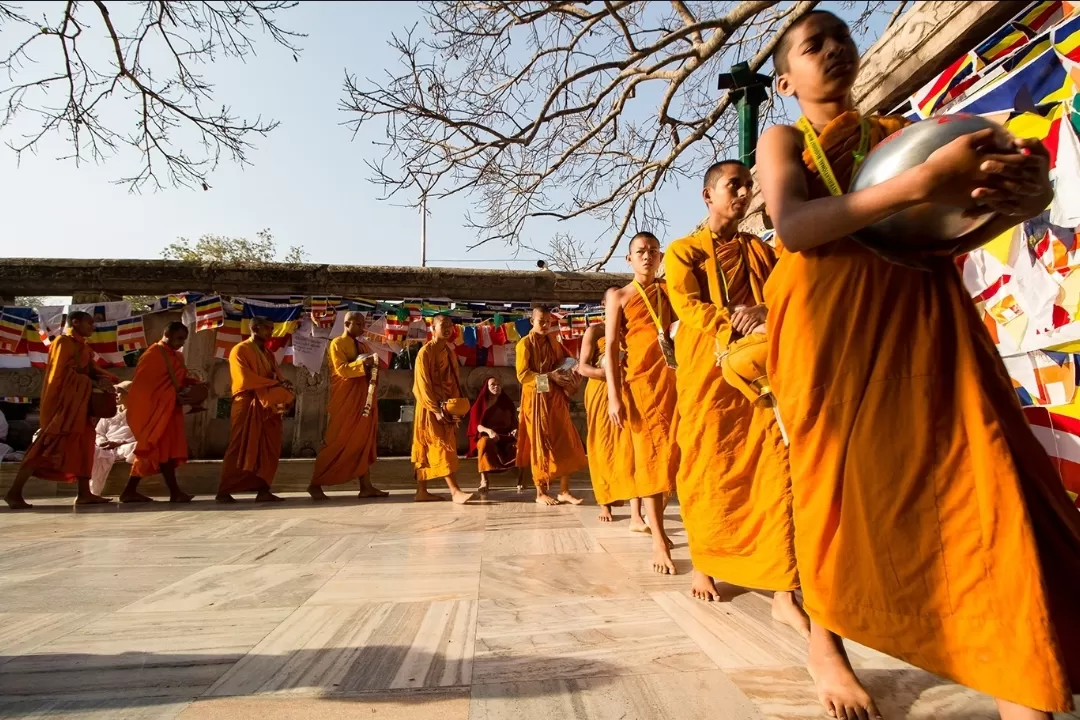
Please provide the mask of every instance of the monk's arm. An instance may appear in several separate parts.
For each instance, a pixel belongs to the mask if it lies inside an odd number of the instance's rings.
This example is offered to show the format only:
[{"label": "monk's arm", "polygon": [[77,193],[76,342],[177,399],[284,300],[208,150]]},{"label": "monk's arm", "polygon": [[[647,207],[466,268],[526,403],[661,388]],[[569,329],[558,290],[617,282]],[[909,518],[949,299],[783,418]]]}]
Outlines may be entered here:
[{"label": "monk's arm", "polygon": [[516,361],[516,371],[517,377],[522,388],[531,387],[535,386],[537,373],[531,369],[531,357],[530,344],[525,337],[517,344]]},{"label": "monk's arm", "polygon": [[622,369],[619,354],[621,345],[621,324],[623,309],[619,292],[615,290],[608,290],[605,305],[607,309],[605,324],[605,340],[609,358],[605,363],[604,369],[607,382],[607,388],[610,404],[613,398],[620,398],[622,393]]},{"label": "monk's arm", "polygon": [[57,353],[49,381],[58,381],[64,386],[70,386],[81,392],[85,391],[85,386],[93,386],[95,382],[97,366],[91,357],[88,375],[78,372],[78,362],[79,348],[76,341],[69,339],[63,342],[58,341]]},{"label": "monk's arm", "polygon": [[692,269],[693,263],[689,247],[676,245],[669,250],[665,258],[666,277],[671,305],[680,322],[680,326],[690,327],[707,335],[718,336],[730,325],[730,311],[722,305],[701,301],[701,288]]},{"label": "monk's arm", "polygon": [[330,361],[331,371],[341,377],[346,379],[367,377],[367,368],[360,357],[350,362],[343,348],[337,342],[331,342],[330,347]]},{"label": "monk's arm", "polygon": [[579,354],[577,370],[584,377],[592,379],[605,379],[604,369],[593,367],[592,363],[597,351],[597,342],[602,326],[592,324],[583,335],[581,348]]},{"label": "monk's arm", "polygon": [[815,248],[848,236],[899,211],[925,201],[932,185],[927,164],[920,165],[884,182],[856,192],[810,200],[802,157],[801,134],[790,126],[776,125],[763,132],[758,147],[758,180],[771,218],[786,251],[797,253]]},{"label": "monk's arm", "polygon": [[259,366],[256,359],[252,354],[252,350],[240,344],[234,358],[241,380],[240,387],[232,389],[234,393],[259,390],[281,385],[281,381],[275,368],[273,377],[267,377],[259,374]]},{"label": "monk's arm", "polygon": [[434,379],[434,370],[433,366],[434,360],[430,352],[421,352],[417,357],[418,362],[415,370],[417,377],[414,387],[415,401],[429,411],[437,413],[441,412],[441,406],[440,399],[433,394],[432,390],[435,386]]}]

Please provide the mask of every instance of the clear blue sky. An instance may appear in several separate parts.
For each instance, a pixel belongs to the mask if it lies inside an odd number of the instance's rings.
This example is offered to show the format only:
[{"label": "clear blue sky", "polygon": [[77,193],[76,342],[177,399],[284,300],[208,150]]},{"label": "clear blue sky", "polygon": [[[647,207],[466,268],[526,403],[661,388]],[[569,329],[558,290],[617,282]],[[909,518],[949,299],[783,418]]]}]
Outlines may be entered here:
[{"label": "clear blue sky", "polygon": [[[210,177],[210,192],[173,188],[137,195],[109,182],[129,172],[139,158],[129,154],[97,167],[53,159],[68,151],[58,136],[47,138],[37,156],[25,156],[19,168],[8,148],[0,148],[0,196],[4,214],[0,230],[0,256],[152,258],[179,236],[195,238],[204,233],[251,237],[259,229],[270,228],[282,249],[290,245],[304,245],[313,263],[418,265],[420,219],[417,211],[378,200],[381,188],[369,182],[364,160],[372,156],[371,136],[354,139],[343,123],[349,116],[339,110],[345,69],[374,78],[397,59],[387,45],[390,34],[421,19],[419,7],[407,2],[304,2],[281,18],[288,28],[307,33],[298,63],[287,52],[268,43],[259,44],[260,55],[248,63],[222,62],[207,70],[206,77],[217,85],[217,98],[247,118],[259,114],[282,122],[250,155],[253,165],[244,169],[226,162]],[[511,262],[512,249],[500,244],[489,244],[467,253],[466,248],[475,234],[462,226],[467,196],[432,203],[428,226],[428,264],[497,268],[532,266],[536,256],[524,254],[518,263]],[[668,190],[662,195],[672,234],[694,226],[704,213],[697,186]],[[595,237],[595,226],[564,224],[527,227],[525,241],[546,248],[549,227],[581,237]],[[624,269],[621,259],[608,264],[612,270]],[[12,39],[3,37],[0,46],[6,48]]]}]

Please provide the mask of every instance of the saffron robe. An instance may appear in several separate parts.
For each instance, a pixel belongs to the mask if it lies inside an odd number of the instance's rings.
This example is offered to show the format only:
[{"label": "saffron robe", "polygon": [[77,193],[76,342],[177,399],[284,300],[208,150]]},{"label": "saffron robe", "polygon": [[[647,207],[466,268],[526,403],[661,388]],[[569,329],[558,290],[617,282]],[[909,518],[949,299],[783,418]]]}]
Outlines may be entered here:
[{"label": "saffron robe", "polygon": [[[586,384],[584,402],[588,428],[586,444],[588,466],[595,499],[599,505],[608,505],[617,501],[624,501],[637,497],[633,471],[634,453],[627,425],[620,429],[610,422],[607,386],[606,380],[589,378]],[[618,354],[613,358],[606,355],[606,338],[600,337],[597,346],[596,366],[601,367],[604,362],[618,361]]]},{"label": "saffron robe", "polygon": [[365,417],[363,413],[371,381],[368,370],[358,358],[367,351],[360,341],[345,333],[329,342],[327,367],[330,375],[330,397],[327,428],[324,438],[324,445],[316,458],[312,484],[320,486],[341,484],[366,475],[376,458],[378,421],[378,406],[373,397],[370,414]]},{"label": "saffron robe", "polygon": [[552,373],[571,355],[553,334],[541,334],[531,332],[517,344],[516,371],[522,390],[522,399],[519,417],[516,463],[518,467],[530,467],[534,484],[539,486],[548,484],[551,479],[567,476],[587,466],[588,462],[581,439],[571,419],[568,392],[550,380],[548,392],[537,392],[536,375]]},{"label": "saffron robe", "polygon": [[[784,253],[765,288],[769,312],[769,374],[789,437],[797,553],[806,610],[813,619],[834,632],[992,696],[1044,711],[1066,711],[1080,687],[1080,520],[1050,459],[1028,427],[1003,364],[950,257],[930,261],[930,272],[891,264],[847,237],[801,253]],[[820,141],[840,183],[847,185],[859,136],[859,115],[848,111],[827,124]],[[871,143],[877,143],[906,123],[901,117],[870,117]],[[806,151],[803,156],[811,198],[829,195]]]},{"label": "saffron robe", "polygon": [[177,465],[187,462],[188,454],[182,407],[177,404],[178,389],[198,383],[194,378],[189,378],[182,354],[162,341],[154,344],[141,355],[126,400],[128,422],[136,441],[131,476],[141,478],[159,474],[161,464],[171,462]]},{"label": "saffron robe", "polygon": [[295,400],[293,393],[281,385],[283,378],[272,353],[261,348],[250,338],[235,345],[229,355],[232,394],[231,421],[229,444],[223,460],[219,493],[229,493],[258,490],[271,486],[278,466],[282,447],[282,411]]},{"label": "saffron robe", "polygon": [[425,481],[452,476],[460,466],[457,452],[457,424],[438,420],[436,414],[447,400],[461,397],[458,360],[451,346],[445,342],[429,341],[420,349],[415,361],[413,392],[415,403],[411,457],[417,481]]},{"label": "saffron robe", "polygon": [[665,255],[666,278],[671,303],[680,320],[676,342],[680,462],[677,479],[678,494],[694,568],[710,576],[738,586],[771,591],[789,591],[798,587],[792,522],[790,477],[782,437],[772,409],[753,405],[743,394],[724,380],[716,355],[726,349],[732,333],[730,307],[755,305],[776,258],[771,248],[752,235],[740,234],[722,243],[707,226],[671,244]]}]

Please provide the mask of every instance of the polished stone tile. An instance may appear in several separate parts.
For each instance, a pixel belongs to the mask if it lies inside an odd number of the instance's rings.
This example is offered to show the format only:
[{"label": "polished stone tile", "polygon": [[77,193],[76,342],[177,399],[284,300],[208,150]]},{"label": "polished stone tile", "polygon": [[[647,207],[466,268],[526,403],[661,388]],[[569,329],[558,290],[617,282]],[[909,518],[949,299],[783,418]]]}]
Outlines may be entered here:
[{"label": "polished stone tile", "polygon": [[526,510],[492,510],[487,514],[485,528],[489,532],[564,529],[581,529],[580,513],[569,509],[544,507],[532,503],[528,505],[514,505],[509,507],[524,507]]},{"label": "polished stone tile", "polygon": [[145,567],[114,567],[86,567],[66,568],[21,581],[4,581],[0,586],[0,612],[39,612],[43,609],[59,612],[104,612],[116,610],[194,573],[198,568],[179,566]]},{"label": "polished stone tile", "polygon": [[372,565],[356,562],[347,565],[307,600],[307,605],[353,605],[366,602],[427,602],[443,600],[473,600],[477,598],[480,569],[479,562],[443,562],[428,564],[386,565]]},{"label": "polished stone tile", "polygon": [[247,565],[218,565],[207,568],[124,607],[123,613],[156,612],[179,612],[211,609],[218,610],[232,610],[248,608],[295,608],[308,599],[341,568],[338,564],[266,565],[251,564]]},{"label": "polished stone tile", "polygon": [[470,720],[547,720],[569,718],[580,720],[760,720],[757,711],[720,670],[626,676],[607,676],[477,685],[473,687]]},{"label": "polished stone tile", "polygon": [[42,572],[48,570],[62,568],[73,564],[78,554],[77,544],[61,540],[45,540],[39,541],[5,542],[0,544],[0,577],[29,572]]},{"label": "polished stone tile", "polygon": [[514,555],[533,555],[602,553],[603,550],[597,541],[584,528],[565,528],[561,529],[539,529],[488,531],[485,535],[482,552],[484,558]]},{"label": "polished stone tile", "polygon": [[9,661],[14,657],[31,651],[38,647],[103,617],[102,613],[86,613],[71,612],[67,613],[0,613],[0,664]]},{"label": "polished stone tile", "polygon": [[288,610],[247,610],[242,612],[182,613],[129,615],[116,613],[87,624],[0,666],[0,696],[35,696],[39,697],[76,696],[83,699],[105,699],[111,696],[193,696],[206,689],[289,614]]},{"label": "polished stone tile", "polygon": [[202,698],[191,704],[179,715],[179,720],[234,720],[252,718],[263,720],[353,720],[360,718],[375,720],[469,720],[469,692],[465,690],[398,693],[371,693],[346,698],[340,697],[298,698],[288,697],[256,698]]},{"label": "polished stone tile", "polygon": [[179,540],[168,538],[147,538],[143,539],[125,538],[86,538],[58,541],[74,550],[77,554],[71,564],[77,566],[152,566],[187,565],[204,567],[225,562],[239,551],[257,546],[257,540]]},{"label": "polished stone tile", "polygon": [[621,568],[628,582],[644,591],[688,591],[690,586],[690,574],[692,570],[692,564],[685,550],[676,549],[671,552],[677,571],[676,575],[664,575],[656,573],[652,568],[652,553],[647,549],[633,553],[607,554],[609,558]]},{"label": "polished stone tile", "polygon": [[419,565],[423,566],[442,563],[457,564],[480,563],[484,532],[454,532],[445,534],[397,535],[377,533],[366,548],[361,551],[351,560],[350,564],[377,566],[394,566],[409,567]]},{"label": "polished stone tile", "polygon": [[226,564],[295,564],[318,563],[343,563],[352,561],[365,549],[373,537],[371,533],[338,536],[328,535],[294,536],[278,536],[262,542],[255,542],[247,549],[223,561]]},{"label": "polished stone tile", "polygon": [[338,513],[321,517],[309,517],[296,524],[283,529],[279,534],[283,536],[330,536],[361,535],[369,537],[374,533],[383,531],[397,519],[398,513],[397,508],[387,508],[383,513],[361,512]]},{"label": "polished stone tile", "polygon": [[307,606],[299,609],[220,679],[208,694],[217,696],[289,693],[337,694],[413,688],[454,687],[471,683],[476,604],[473,600],[424,603],[368,603],[349,607]]},{"label": "polished stone tile", "polygon": [[515,600],[481,600],[478,614],[474,668],[474,683],[494,683],[512,681],[525,677],[531,680],[711,670],[717,667],[654,602],[647,598],[586,598],[569,596],[561,598],[535,598]]},{"label": "polished stone tile", "polygon": [[297,515],[293,516],[282,514],[263,516],[249,513],[237,514],[223,512],[211,516],[181,529],[176,529],[168,536],[174,539],[220,539],[243,538],[265,539],[277,536],[304,521],[305,517]]},{"label": "polished stone tile", "polygon": [[706,602],[693,599],[685,589],[679,591],[655,592],[650,596],[721,669],[803,666],[806,658],[806,643],[794,630],[771,619],[771,598],[755,592],[746,592],[727,602]]},{"label": "polished stone tile", "polygon": [[605,554],[578,554],[573,555],[510,556],[485,559],[482,565],[480,587],[481,597],[499,600],[507,599],[512,600],[548,596],[596,596],[605,597],[641,594],[640,588],[627,579],[625,571]]},{"label": "polished stone tile", "polygon": [[485,517],[482,509],[469,506],[458,506],[448,502],[438,504],[436,509],[432,509],[430,504],[424,504],[424,511],[403,512],[382,530],[386,535],[405,536],[432,535],[450,533],[483,531],[485,527]]},{"label": "polished stone tile", "polygon": [[189,704],[189,699],[179,699],[164,697],[140,698],[114,697],[100,699],[60,699],[0,701],[0,718],[17,718],[21,720],[41,720],[61,718],[68,720],[174,720]]}]

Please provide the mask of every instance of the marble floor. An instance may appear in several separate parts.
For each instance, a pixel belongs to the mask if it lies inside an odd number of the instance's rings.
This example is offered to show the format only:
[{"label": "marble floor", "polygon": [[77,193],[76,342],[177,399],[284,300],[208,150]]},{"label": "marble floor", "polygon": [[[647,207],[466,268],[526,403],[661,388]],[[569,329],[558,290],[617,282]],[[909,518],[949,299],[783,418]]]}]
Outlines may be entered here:
[{"label": "marble floor", "polygon": [[[67,500],[39,501],[29,513],[0,512],[0,718],[211,719],[357,718],[425,720],[676,719],[823,718],[804,664],[806,646],[794,632],[771,621],[767,596],[726,587],[727,603],[703,604],[688,597],[688,553],[676,506],[667,510],[680,576],[658,576],[648,569],[650,540],[628,532],[625,508],[613,525],[598,522],[595,506],[544,508],[510,490],[494,492],[484,505],[412,504],[407,493],[360,505],[347,493],[319,506],[298,495],[281,504],[220,506],[204,500],[178,510],[164,504],[73,509]],[[858,645],[849,649],[859,673],[887,718],[995,718],[991,700]]]}]

